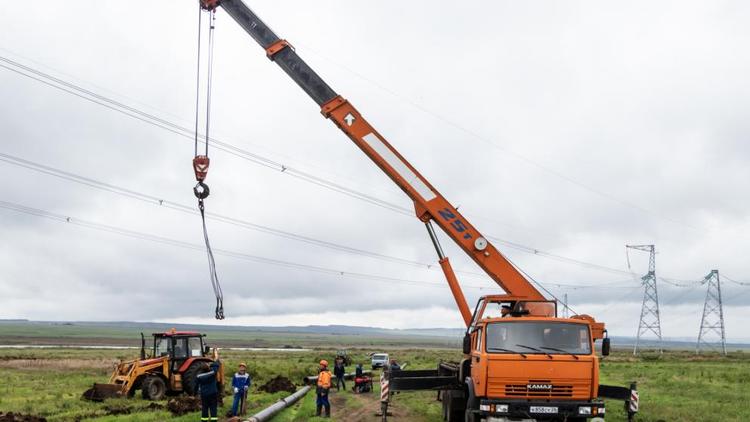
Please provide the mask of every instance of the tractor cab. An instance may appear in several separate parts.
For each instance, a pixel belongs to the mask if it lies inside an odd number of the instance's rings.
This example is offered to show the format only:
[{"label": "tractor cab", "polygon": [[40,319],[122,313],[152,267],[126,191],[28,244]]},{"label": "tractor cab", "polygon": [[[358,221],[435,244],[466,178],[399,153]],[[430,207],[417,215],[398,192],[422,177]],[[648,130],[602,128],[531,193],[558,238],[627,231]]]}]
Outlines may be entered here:
[{"label": "tractor cab", "polygon": [[179,372],[179,370],[188,359],[203,358],[207,358],[211,349],[205,344],[204,339],[205,335],[197,332],[179,331],[173,329],[169,331],[161,333],[152,333],[153,341],[152,358],[167,358],[169,363],[169,373]]},{"label": "tractor cab", "polygon": [[168,356],[172,360],[182,360],[194,357],[203,357],[207,356],[209,349],[203,339],[206,335],[195,332],[178,331],[172,330],[172,331],[161,333],[153,333],[153,346],[152,357],[156,358]]}]

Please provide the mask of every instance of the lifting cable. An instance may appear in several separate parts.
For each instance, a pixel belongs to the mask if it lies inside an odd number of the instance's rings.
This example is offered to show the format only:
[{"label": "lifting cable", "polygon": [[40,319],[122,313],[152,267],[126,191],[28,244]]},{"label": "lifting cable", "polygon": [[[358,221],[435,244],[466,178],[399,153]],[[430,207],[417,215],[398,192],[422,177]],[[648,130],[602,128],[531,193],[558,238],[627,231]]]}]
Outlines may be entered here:
[{"label": "lifting cable", "polygon": [[210,17],[209,25],[206,94],[206,124],[205,128],[204,153],[200,156],[198,151],[199,145],[200,93],[201,74],[200,76],[201,61],[202,23],[203,7],[199,5],[197,62],[196,81],[196,103],[194,149],[193,168],[197,182],[193,189],[194,194],[198,199],[198,207],[200,211],[204,239],[207,253],[211,283],[216,299],[215,318],[219,320],[224,319],[223,294],[218,278],[214,256],[210,243],[206,226],[204,201],[209,195],[210,191],[208,186],[204,183],[210,163],[208,155],[210,118],[212,75],[215,17],[215,10],[209,10]]}]

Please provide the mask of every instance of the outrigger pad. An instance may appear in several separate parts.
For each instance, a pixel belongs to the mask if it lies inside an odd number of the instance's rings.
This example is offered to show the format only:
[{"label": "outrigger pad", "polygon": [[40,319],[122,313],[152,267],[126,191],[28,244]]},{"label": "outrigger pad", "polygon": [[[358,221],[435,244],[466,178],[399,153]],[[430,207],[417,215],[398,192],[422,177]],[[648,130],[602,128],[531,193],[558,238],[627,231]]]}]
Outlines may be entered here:
[{"label": "outrigger pad", "polygon": [[625,401],[630,401],[631,389],[629,388],[618,386],[603,385],[599,384],[599,397]]},{"label": "outrigger pad", "polygon": [[104,401],[105,399],[112,398],[117,398],[122,396],[121,392],[122,386],[117,384],[99,384],[95,383],[92,388],[85,391],[82,396],[83,399],[98,402]]}]

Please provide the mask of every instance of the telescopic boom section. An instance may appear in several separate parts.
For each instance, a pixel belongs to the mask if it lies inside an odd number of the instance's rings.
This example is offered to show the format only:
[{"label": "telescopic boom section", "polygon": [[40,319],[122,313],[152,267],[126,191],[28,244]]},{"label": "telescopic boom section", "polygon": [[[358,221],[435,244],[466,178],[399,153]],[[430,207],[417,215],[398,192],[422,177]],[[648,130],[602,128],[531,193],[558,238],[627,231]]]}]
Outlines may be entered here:
[{"label": "telescopic boom section", "polygon": [[[211,9],[220,5],[266,52],[268,57],[277,63],[321,108],[321,113],[332,121],[379,167],[414,201],[417,218],[426,223],[433,221],[452,239],[507,293],[515,297],[533,300],[545,300],[544,296],[489,242],[380,134],[366,121],[353,105],[339,95],[299,57],[289,43],[281,39],[240,0],[200,0],[204,8]],[[471,318],[471,313],[446,258],[441,256],[441,264],[463,317],[468,326]]]}]

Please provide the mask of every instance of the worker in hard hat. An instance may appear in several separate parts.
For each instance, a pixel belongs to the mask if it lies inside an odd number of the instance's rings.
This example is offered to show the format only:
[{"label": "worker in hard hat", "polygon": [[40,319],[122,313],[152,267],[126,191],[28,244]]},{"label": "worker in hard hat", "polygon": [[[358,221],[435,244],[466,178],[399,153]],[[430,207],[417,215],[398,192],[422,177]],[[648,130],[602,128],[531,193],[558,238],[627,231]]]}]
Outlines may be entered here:
[{"label": "worker in hard hat", "polygon": [[218,359],[210,364],[202,363],[200,371],[196,378],[196,383],[200,392],[202,409],[201,418],[201,422],[213,422],[218,421],[217,412],[218,399],[219,393],[217,381],[218,372],[221,367]]},{"label": "worker in hard hat", "polygon": [[316,393],[317,393],[317,401],[316,416],[321,416],[321,411],[324,406],[325,410],[325,418],[330,417],[330,403],[328,397],[329,391],[331,387],[331,381],[332,375],[328,368],[328,362],[325,360],[321,360],[319,370]]},{"label": "worker in hard hat", "polygon": [[239,363],[238,370],[234,375],[232,380],[232,384],[234,395],[232,409],[232,416],[239,416],[244,406],[242,406],[246,401],[247,397],[247,393],[251,384],[252,380],[250,376],[246,371],[248,366],[244,363]]}]

